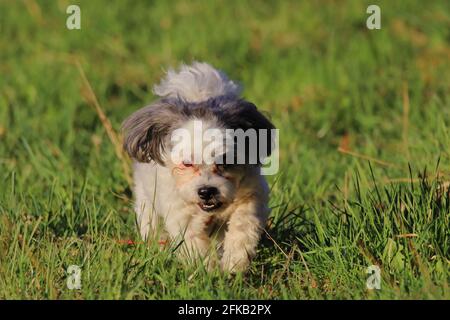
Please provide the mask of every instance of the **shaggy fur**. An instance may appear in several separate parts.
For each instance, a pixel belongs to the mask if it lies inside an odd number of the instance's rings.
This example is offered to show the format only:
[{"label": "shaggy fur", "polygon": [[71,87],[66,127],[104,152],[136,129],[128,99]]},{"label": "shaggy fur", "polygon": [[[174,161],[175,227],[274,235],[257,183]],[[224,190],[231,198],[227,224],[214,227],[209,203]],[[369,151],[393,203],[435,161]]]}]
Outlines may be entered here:
[{"label": "shaggy fur", "polygon": [[[134,175],[135,209],[142,239],[155,238],[160,223],[171,240],[182,239],[183,243],[180,253],[184,253],[183,257],[204,257],[210,267],[215,265],[216,257],[220,259],[220,265],[223,270],[234,272],[245,270],[256,253],[256,248],[269,212],[268,203],[269,190],[266,181],[260,173],[259,162],[255,164],[249,163],[229,165],[224,165],[219,161],[213,163],[193,162],[198,151],[193,150],[193,157],[175,159],[169,155],[174,148],[173,134],[180,129],[190,132],[194,146],[196,133],[202,133],[210,129],[218,130],[226,135],[227,129],[273,129],[271,122],[251,103],[240,98],[240,87],[224,75],[207,64],[195,62],[192,66],[183,66],[179,72],[170,71],[160,84],[154,87],[154,91],[161,99],[131,115],[123,124],[125,149],[134,160]],[[207,200],[201,194],[201,190],[216,190]],[[219,150],[214,150],[210,153],[214,156],[220,155]],[[201,128],[195,125],[201,121]]]}]

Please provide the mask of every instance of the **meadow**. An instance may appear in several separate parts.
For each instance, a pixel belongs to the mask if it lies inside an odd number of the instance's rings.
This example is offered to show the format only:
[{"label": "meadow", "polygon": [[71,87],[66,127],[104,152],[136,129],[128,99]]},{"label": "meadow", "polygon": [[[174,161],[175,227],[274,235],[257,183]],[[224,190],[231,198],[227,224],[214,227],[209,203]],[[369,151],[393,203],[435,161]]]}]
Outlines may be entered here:
[{"label": "meadow", "polygon": [[[373,1],[88,1],[0,0],[0,299],[450,299],[450,1],[375,1],[381,8],[381,30],[368,30],[366,8]],[[249,273],[232,276],[215,271],[207,273],[201,265],[186,266],[176,259],[172,247],[161,251],[157,243],[141,243],[136,229],[128,162],[118,146],[121,122],[131,113],[155,100],[151,89],[168,68],[195,60],[207,61],[244,85],[244,96],[269,114],[280,133],[280,169],[277,175],[268,177],[271,189],[271,217]],[[77,3],[81,9],[81,30],[66,29],[66,7]],[[77,264],[81,269],[81,289],[70,290],[67,286],[68,266]],[[366,269],[372,265],[380,267],[381,289],[368,290]]]}]

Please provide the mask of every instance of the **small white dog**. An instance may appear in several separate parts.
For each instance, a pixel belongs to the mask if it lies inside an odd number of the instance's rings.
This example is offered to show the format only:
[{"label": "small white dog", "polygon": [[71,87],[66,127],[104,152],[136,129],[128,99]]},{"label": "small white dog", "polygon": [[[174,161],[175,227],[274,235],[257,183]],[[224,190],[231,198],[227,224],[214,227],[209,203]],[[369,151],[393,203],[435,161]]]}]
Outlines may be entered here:
[{"label": "small white dog", "polygon": [[[123,124],[125,149],[134,160],[135,208],[141,235],[144,240],[156,235],[161,223],[171,240],[182,239],[182,252],[201,257],[220,257],[220,265],[223,270],[234,272],[245,271],[254,255],[269,212],[268,203],[269,188],[261,172],[261,158],[255,163],[248,161],[250,157],[246,149],[243,163],[229,163],[228,157],[224,164],[225,155],[236,149],[236,139],[224,143],[225,147],[221,149],[216,145],[207,152],[203,135],[209,130],[230,137],[229,129],[255,130],[264,129],[268,131],[269,147],[266,156],[270,155],[272,137],[270,133],[274,127],[270,121],[258,111],[255,105],[240,98],[240,88],[224,74],[205,63],[194,62],[191,66],[182,66],[179,72],[170,70],[160,84],[154,87],[154,91],[161,99],[131,115]],[[174,132],[181,129],[191,134],[189,139],[181,144],[186,151],[181,157],[174,156],[173,151],[181,146],[174,143]],[[206,259],[210,268],[214,263],[215,259]],[[215,160],[205,161],[205,152]],[[216,254],[209,254],[212,248]],[[193,144],[201,147],[193,149]],[[199,134],[202,139],[198,145]]]}]

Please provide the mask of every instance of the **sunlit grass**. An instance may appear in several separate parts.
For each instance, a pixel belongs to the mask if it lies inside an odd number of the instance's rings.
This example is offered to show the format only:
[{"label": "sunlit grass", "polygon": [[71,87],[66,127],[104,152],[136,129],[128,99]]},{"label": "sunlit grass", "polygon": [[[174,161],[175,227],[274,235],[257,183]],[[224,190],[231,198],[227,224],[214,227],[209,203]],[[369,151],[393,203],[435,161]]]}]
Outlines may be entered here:
[{"label": "sunlit grass", "polygon": [[[187,2],[121,2],[79,1],[82,13],[82,30],[69,32],[65,27],[67,1],[6,1],[0,5],[0,298],[58,299],[174,299],[178,298],[365,299],[449,299],[450,229],[450,133],[450,43],[450,9],[448,1],[381,2],[382,30],[368,31],[365,26],[367,4],[363,1],[335,2]],[[270,223],[249,274],[230,277],[217,272],[207,273],[201,265],[186,266],[178,261],[170,249],[160,250],[158,243],[141,244],[136,231],[129,186],[121,163],[92,104],[75,62],[79,61],[104,112],[116,130],[127,115],[154,100],[150,89],[168,67],[195,60],[210,62],[244,84],[244,96],[266,111],[280,130],[280,173],[268,179],[272,187]],[[66,267],[74,264],[82,267],[82,289],[68,290]],[[374,264],[381,266],[381,290],[366,290],[367,266]],[[123,243],[130,238],[137,244]]]}]

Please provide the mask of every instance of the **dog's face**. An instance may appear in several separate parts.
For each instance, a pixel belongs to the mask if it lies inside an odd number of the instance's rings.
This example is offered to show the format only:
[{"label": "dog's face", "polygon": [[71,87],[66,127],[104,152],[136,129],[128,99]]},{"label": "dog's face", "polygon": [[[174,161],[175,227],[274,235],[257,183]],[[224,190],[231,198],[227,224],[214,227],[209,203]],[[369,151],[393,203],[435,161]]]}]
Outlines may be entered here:
[{"label": "dog's face", "polygon": [[[142,162],[154,161],[168,168],[174,180],[176,196],[182,199],[189,205],[195,206],[203,212],[210,213],[218,212],[224,209],[237,198],[240,184],[246,176],[254,172],[259,163],[236,162],[236,155],[230,159],[227,155],[234,149],[233,155],[239,153],[236,149],[236,139],[228,130],[266,129],[269,131],[275,127],[252,104],[242,100],[227,100],[219,97],[202,103],[188,103],[177,100],[160,101],[153,105],[142,109],[130,116],[124,123],[123,127],[125,131],[125,148],[133,159]],[[269,133],[269,148],[266,155],[270,155],[271,137]]]},{"label": "dog's face", "polygon": [[204,164],[196,165],[190,163],[184,162],[172,168],[172,174],[175,180],[176,190],[178,194],[186,203],[197,206],[202,210],[206,212],[212,212],[224,209],[235,199],[240,180],[245,176],[245,166],[216,164],[208,165]]},{"label": "dog's face", "polygon": [[[195,118],[184,122],[181,126],[172,131],[171,138],[166,144],[165,159],[165,164],[169,169],[175,182],[176,192],[187,203],[193,205],[206,212],[213,212],[225,209],[234,199],[240,182],[246,174],[247,165],[226,164],[226,155],[233,147],[232,143],[227,145],[226,130],[220,122],[213,117],[205,117],[201,119]],[[215,133],[215,140],[207,139],[208,133]]]}]

